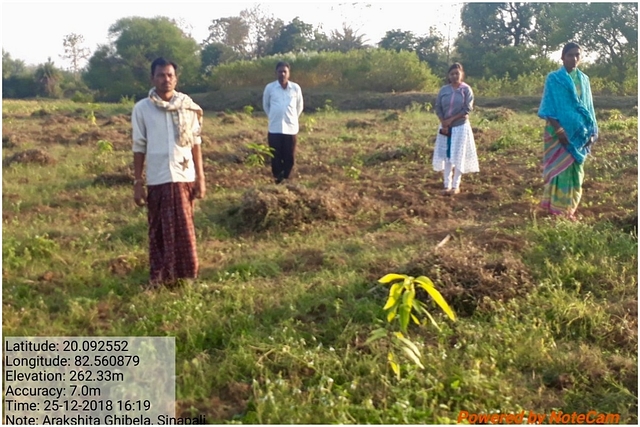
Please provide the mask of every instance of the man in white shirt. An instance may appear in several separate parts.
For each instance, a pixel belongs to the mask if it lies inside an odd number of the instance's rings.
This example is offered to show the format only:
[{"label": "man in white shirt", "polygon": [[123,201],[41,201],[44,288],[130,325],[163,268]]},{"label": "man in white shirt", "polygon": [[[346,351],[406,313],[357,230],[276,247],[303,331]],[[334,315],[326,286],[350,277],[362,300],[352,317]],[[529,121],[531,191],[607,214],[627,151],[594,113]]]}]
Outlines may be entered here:
[{"label": "man in white shirt", "polygon": [[289,80],[290,72],[290,65],[285,62],[278,62],[276,69],[277,80],[266,85],[263,95],[263,108],[269,119],[268,132],[268,144],[273,150],[274,157],[271,162],[272,172],[277,185],[285,179],[289,179],[295,160],[295,152],[299,127],[299,117],[303,110],[303,98],[301,89],[299,85]]},{"label": "man in white shirt", "polygon": [[[198,263],[193,215],[195,198],[203,198],[206,190],[201,148],[202,109],[186,95],[176,91],[178,65],[163,58],[158,58],[151,64],[151,79],[154,86],[150,91],[148,97],[136,103],[132,112],[132,129],[134,160],[134,201],[139,206],[147,205],[149,230],[150,287],[156,287],[162,284],[174,284],[178,279],[197,278]],[[146,172],[147,191],[145,192],[143,177],[143,168]]]}]

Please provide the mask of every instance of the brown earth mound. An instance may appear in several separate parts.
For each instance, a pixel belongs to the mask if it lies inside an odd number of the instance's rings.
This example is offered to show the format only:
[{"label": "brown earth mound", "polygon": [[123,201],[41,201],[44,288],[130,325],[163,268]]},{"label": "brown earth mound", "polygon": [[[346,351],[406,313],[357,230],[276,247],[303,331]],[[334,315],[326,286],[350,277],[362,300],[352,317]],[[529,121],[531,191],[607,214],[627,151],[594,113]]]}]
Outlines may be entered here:
[{"label": "brown earth mound", "polygon": [[109,271],[114,275],[121,277],[125,277],[133,271],[133,268],[130,263],[126,256],[120,256],[113,259],[108,262],[109,267]]},{"label": "brown earth mound", "polygon": [[47,117],[47,119],[43,122],[43,126],[62,125],[67,125],[72,122],[75,121],[71,118],[63,115],[55,114],[56,115],[51,115]]},{"label": "brown earth mound", "polygon": [[134,177],[132,173],[126,174],[102,174],[96,177],[93,182],[93,185],[97,185],[109,187],[120,186],[129,186],[133,185]]},{"label": "brown earth mound", "polygon": [[43,150],[35,149],[29,150],[17,153],[10,157],[4,160],[4,167],[8,166],[14,163],[24,163],[22,164],[31,163],[46,165],[55,164],[56,160],[51,156]]},{"label": "brown earth mound", "polygon": [[19,141],[17,135],[12,133],[3,133],[2,136],[2,148],[13,148],[17,146]]},{"label": "brown earth mound", "polygon": [[94,145],[102,140],[110,142],[114,150],[121,151],[127,151],[131,149],[131,140],[127,130],[108,128],[97,129],[97,128],[81,134],[75,139],[75,143],[79,145]]},{"label": "brown earth mound", "polygon": [[280,266],[284,272],[305,271],[315,271],[319,269],[324,265],[325,259],[325,255],[323,251],[318,249],[307,248],[305,249],[295,250],[285,256],[285,258],[280,262]]},{"label": "brown earth mound", "polygon": [[105,139],[104,134],[99,130],[95,129],[88,132],[82,133],[76,140],[77,145],[86,145],[98,143],[97,142],[102,139]]},{"label": "brown earth mound", "polygon": [[364,165],[368,166],[372,166],[389,161],[402,159],[408,157],[409,153],[407,149],[388,149],[384,151],[375,152],[368,157],[364,161]]},{"label": "brown earth mound", "polygon": [[638,223],[638,218],[637,214],[632,214],[625,216],[617,216],[612,219],[612,223],[617,226],[625,232],[628,233],[637,233]]},{"label": "brown earth mound", "polygon": [[220,152],[208,151],[203,153],[203,157],[215,163],[222,164],[244,164],[252,153],[252,152],[246,145],[242,145],[238,144],[240,145],[235,145],[231,151],[224,152]]},{"label": "brown earth mound", "polygon": [[507,121],[514,116],[515,112],[510,109],[506,108],[499,108],[495,109],[484,109],[480,110],[483,117],[490,121],[494,121],[503,122]]},{"label": "brown earth mound", "polygon": [[226,116],[222,117],[221,121],[223,124],[227,124],[232,125],[236,124],[240,122],[240,120],[237,116],[233,115],[224,115]]},{"label": "brown earth mound", "polygon": [[37,110],[32,113],[31,114],[32,117],[43,117],[48,116],[52,113],[49,112],[45,109],[41,109]]},{"label": "brown earth mound", "polygon": [[241,230],[254,231],[291,229],[306,223],[324,220],[334,220],[342,217],[344,212],[341,200],[326,191],[309,189],[293,184],[284,184],[251,189],[244,193],[240,202],[240,206],[233,208],[230,212],[231,216],[235,217],[237,227]]},{"label": "brown earth mound", "polygon": [[[478,309],[487,309],[487,302],[485,298],[496,301],[506,301],[528,293],[532,287],[532,282],[529,272],[521,261],[507,252],[497,259],[493,256],[489,256],[485,250],[469,245],[464,249],[454,245],[438,249],[422,255],[410,262],[405,269],[406,273],[414,277],[424,275],[432,280],[445,299],[459,316],[470,316]],[[430,299],[425,291],[416,296],[424,301]]]},{"label": "brown earth mound", "polygon": [[73,124],[73,123],[84,124],[90,123],[89,119],[84,115],[79,115],[76,113],[70,112],[72,113],[60,114],[51,114],[47,116],[43,123],[43,126],[51,126],[58,125],[67,126]]},{"label": "brown earth mound", "polygon": [[252,394],[251,385],[245,383],[231,382],[223,387],[218,394],[208,399],[188,400],[180,400],[176,401],[176,415],[179,417],[195,417],[199,415],[205,415],[207,422],[218,423],[232,419],[234,416],[243,414],[246,410]]},{"label": "brown earth mound", "polygon": [[130,126],[131,122],[131,120],[130,115],[121,114],[121,115],[114,116],[109,118],[109,120],[102,126]]},{"label": "brown earth mound", "polygon": [[369,128],[375,126],[375,123],[369,120],[353,119],[354,120],[350,120],[346,123],[346,127],[349,129],[359,128],[362,129]]}]

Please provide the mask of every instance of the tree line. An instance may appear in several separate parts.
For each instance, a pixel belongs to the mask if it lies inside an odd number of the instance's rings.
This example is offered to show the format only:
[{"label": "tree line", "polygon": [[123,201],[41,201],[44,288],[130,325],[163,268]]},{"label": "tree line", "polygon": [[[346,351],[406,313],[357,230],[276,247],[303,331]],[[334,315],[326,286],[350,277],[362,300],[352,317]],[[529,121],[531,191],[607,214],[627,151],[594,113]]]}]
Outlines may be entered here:
[{"label": "tree line", "polygon": [[[119,19],[108,29],[110,43],[101,45],[92,53],[85,47],[82,35],[70,34],[63,39],[65,58],[72,65],[67,71],[57,67],[52,59],[35,67],[29,67],[3,50],[3,96],[21,98],[37,96],[52,97],[69,97],[81,100],[117,101],[123,97],[137,98],[145,95],[149,86],[149,64],[155,57],[164,56],[179,63],[182,89],[189,92],[202,92],[219,89],[221,81],[228,81],[229,70],[256,69],[252,63],[288,56],[294,63],[296,57],[318,56],[316,63],[321,64],[323,58],[331,58],[333,64],[347,64],[336,59],[338,55],[368,59],[359,65],[364,71],[389,66],[388,55],[382,54],[375,57],[386,59],[376,62],[371,55],[353,55],[354,51],[368,52],[383,51],[414,55],[421,65],[417,67],[411,62],[410,67],[417,72],[414,87],[402,86],[402,90],[424,90],[432,87],[433,76],[443,76],[452,61],[462,61],[469,79],[477,82],[504,81],[526,81],[530,76],[543,75],[558,67],[559,50],[566,41],[575,41],[583,46],[585,53],[597,56],[584,67],[592,78],[600,78],[604,92],[615,94],[637,94],[637,42],[638,38],[637,3],[542,3],[510,2],[506,3],[464,3],[461,10],[462,31],[451,42],[433,27],[421,35],[399,29],[388,30],[382,39],[372,45],[362,34],[347,25],[328,34],[296,17],[288,23],[263,11],[260,5],[240,11],[239,15],[211,20],[208,38],[198,43],[191,35],[186,25],[166,17],[147,18],[129,17]],[[263,82],[255,79],[245,82],[233,79],[235,84],[247,86]],[[373,78],[366,90],[383,91]],[[341,79],[344,90],[356,90],[347,79]],[[348,70],[332,70],[347,75],[355,68],[351,63]],[[385,83],[385,89],[399,90]],[[269,82],[273,75],[262,76]]]}]

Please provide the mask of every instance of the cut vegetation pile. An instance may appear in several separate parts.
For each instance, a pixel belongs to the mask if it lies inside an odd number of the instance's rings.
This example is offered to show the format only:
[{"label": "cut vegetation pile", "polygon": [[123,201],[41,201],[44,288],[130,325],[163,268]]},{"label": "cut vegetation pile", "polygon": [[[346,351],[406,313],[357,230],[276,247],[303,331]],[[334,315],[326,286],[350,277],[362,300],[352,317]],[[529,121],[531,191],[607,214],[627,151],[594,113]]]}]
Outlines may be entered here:
[{"label": "cut vegetation pile", "polygon": [[4,167],[9,166],[15,163],[24,164],[54,165],[57,161],[50,155],[46,152],[40,149],[31,149],[25,151],[19,152],[7,158],[3,162]]},{"label": "cut vegetation pile", "polygon": [[460,316],[471,316],[478,309],[488,309],[487,301],[508,301],[518,296],[523,296],[532,289],[532,281],[528,270],[520,260],[515,258],[507,251],[504,256],[497,258],[486,251],[469,244],[460,247],[459,242],[455,242],[442,248],[422,254],[407,265],[404,270],[413,276],[425,275],[439,285],[442,294]]},{"label": "cut vegetation pile", "polygon": [[303,224],[307,224],[317,221],[332,221],[343,217],[344,211],[340,199],[335,197],[331,192],[309,189],[293,184],[285,184],[262,187],[248,190],[243,195],[238,206],[231,210],[231,215],[236,217],[236,224],[239,229],[245,231],[257,231],[274,230],[281,231],[293,229]]}]

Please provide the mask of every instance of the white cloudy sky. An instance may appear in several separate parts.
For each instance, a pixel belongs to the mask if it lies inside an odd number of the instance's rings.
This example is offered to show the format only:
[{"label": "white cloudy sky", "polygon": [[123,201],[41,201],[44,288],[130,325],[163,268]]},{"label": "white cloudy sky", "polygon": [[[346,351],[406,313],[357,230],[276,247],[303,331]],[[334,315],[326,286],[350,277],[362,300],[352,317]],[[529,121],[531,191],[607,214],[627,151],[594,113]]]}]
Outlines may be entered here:
[{"label": "white cloudy sky", "polygon": [[146,0],[101,2],[97,1],[68,2],[48,1],[6,1],[2,0],[2,48],[11,54],[12,58],[22,59],[28,64],[38,64],[46,61],[49,56],[58,65],[66,68],[69,64],[59,56],[63,54],[62,40],[64,36],[71,33],[82,34],[85,39],[85,46],[94,51],[97,45],[108,42],[108,28],[120,18],[132,16],[148,17],[165,16],[181,21],[191,29],[191,34],[198,43],[208,37],[208,27],[213,19],[238,15],[241,10],[260,4],[262,9],[281,19],[286,23],[296,17],[315,26],[321,25],[324,32],[328,33],[333,29],[340,29],[344,22],[364,35],[371,45],[377,43],[389,29],[412,31],[417,35],[427,34],[430,26],[436,26],[446,38],[451,27],[451,38],[454,38],[459,29],[459,11],[462,3],[391,1],[345,2],[297,1],[293,2],[273,1],[247,2],[217,1],[150,1]]}]

